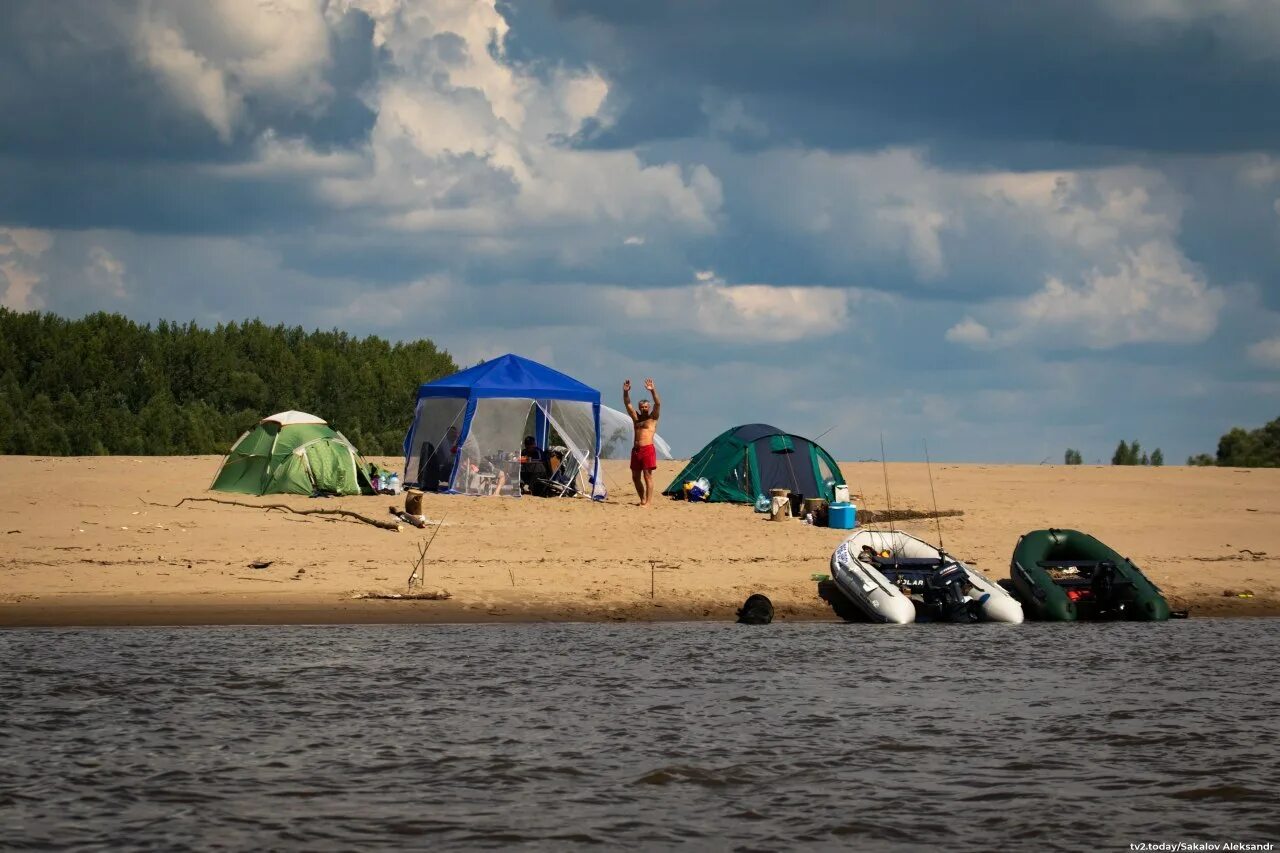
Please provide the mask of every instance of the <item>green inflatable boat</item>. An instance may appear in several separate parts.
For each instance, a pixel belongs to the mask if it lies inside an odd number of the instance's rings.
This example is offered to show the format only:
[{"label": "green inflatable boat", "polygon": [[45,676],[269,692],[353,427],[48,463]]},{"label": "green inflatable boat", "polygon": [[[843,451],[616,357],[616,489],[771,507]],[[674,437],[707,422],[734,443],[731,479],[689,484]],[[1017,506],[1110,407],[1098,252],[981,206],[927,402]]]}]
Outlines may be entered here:
[{"label": "green inflatable boat", "polygon": [[1142,621],[1162,621],[1170,618],[1170,608],[1159,590],[1133,563],[1090,535],[1074,530],[1047,529],[1029,532],[1020,538],[1013,553],[1010,570],[1012,591],[1023,605],[1027,616],[1032,619],[1055,621],[1102,619]]}]

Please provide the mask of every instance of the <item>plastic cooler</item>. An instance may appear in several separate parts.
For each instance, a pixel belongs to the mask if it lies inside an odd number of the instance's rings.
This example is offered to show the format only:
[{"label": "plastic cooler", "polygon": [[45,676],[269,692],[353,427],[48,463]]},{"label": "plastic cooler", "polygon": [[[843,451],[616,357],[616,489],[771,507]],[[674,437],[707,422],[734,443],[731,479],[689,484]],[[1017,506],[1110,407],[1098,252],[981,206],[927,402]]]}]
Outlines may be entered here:
[{"label": "plastic cooler", "polygon": [[853,529],[856,525],[856,508],[852,503],[844,502],[830,503],[828,514],[828,527],[842,529]]}]

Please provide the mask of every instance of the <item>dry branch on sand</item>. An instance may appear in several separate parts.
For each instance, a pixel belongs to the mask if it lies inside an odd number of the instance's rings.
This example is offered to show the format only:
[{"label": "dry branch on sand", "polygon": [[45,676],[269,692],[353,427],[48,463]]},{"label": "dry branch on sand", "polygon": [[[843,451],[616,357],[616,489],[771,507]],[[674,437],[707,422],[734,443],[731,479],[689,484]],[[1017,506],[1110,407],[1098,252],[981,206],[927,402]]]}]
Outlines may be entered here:
[{"label": "dry branch on sand", "polygon": [[964,510],[919,511],[915,510],[868,510],[860,508],[857,512],[857,519],[859,524],[870,524],[914,520],[955,517],[964,515]]},{"label": "dry branch on sand", "polygon": [[[185,502],[210,502],[219,504],[270,510],[275,509],[301,515],[309,515],[332,516],[347,518],[388,530],[399,532],[401,527],[396,523],[377,520],[351,511],[338,509],[320,509],[300,510],[285,504],[276,503],[268,504],[257,504],[212,498],[185,497],[171,508],[181,507]],[[169,505],[151,503],[156,506],[167,506]]]}]

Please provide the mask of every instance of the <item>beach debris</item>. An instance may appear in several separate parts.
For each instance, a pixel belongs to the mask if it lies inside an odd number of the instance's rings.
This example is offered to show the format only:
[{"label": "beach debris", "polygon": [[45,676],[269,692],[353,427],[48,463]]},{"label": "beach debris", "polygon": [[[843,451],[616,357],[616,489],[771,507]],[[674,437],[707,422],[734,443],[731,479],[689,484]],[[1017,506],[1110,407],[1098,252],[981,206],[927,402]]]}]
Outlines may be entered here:
[{"label": "beach debris", "polygon": [[428,522],[425,516],[418,516],[412,515],[400,510],[394,506],[389,507],[390,514],[402,521],[415,527],[422,529],[428,526]]},{"label": "beach debris", "polygon": [[737,610],[737,623],[742,624],[769,624],[773,621],[774,613],[774,608],[769,598],[763,594],[755,593],[747,598],[742,607]]},{"label": "beach debris", "polygon": [[357,594],[352,596],[352,600],[446,600],[452,597],[451,593],[444,589],[434,591],[415,593],[382,593],[374,592]]},{"label": "beach debris", "polygon": [[680,565],[674,565],[667,563],[660,563],[655,560],[648,560],[650,571],[650,600],[656,598],[656,573],[661,572],[672,571],[680,569]]},{"label": "beach debris", "polygon": [[1246,589],[1242,591],[1237,591],[1229,589],[1223,591],[1223,597],[1232,597],[1245,599],[1254,597],[1254,594],[1252,590]]},{"label": "beach debris", "polygon": [[248,567],[254,569],[265,569],[272,565],[274,561],[272,560],[268,560],[258,559],[248,564]]},{"label": "beach debris", "polygon": [[17,534],[22,532],[23,531],[16,529],[11,530],[7,531],[7,534]]},{"label": "beach debris", "polygon": [[[268,504],[255,504],[237,501],[209,498],[185,497],[171,508],[181,507],[185,502],[210,502],[220,504],[267,510],[275,509],[299,515],[335,516],[350,519],[395,532],[400,532],[400,524],[377,520],[351,511],[338,509],[322,509],[300,510],[285,504],[276,503]],[[161,504],[153,504],[159,506],[168,506]]]},{"label": "beach debris", "polygon": [[1264,561],[1278,559],[1271,556],[1265,551],[1254,551],[1247,549],[1240,549],[1234,553],[1215,557],[1196,557],[1197,561],[1208,562],[1243,561]]},{"label": "beach debris", "polygon": [[239,579],[255,581],[263,581],[268,582],[283,583],[284,581],[279,579],[247,576],[235,576]]},{"label": "beach debris", "polygon": [[407,591],[411,591],[416,578],[420,587],[425,583],[425,559],[427,552],[434,541],[444,523],[444,515],[436,525],[431,537],[424,543],[420,541],[416,543],[418,548],[418,558],[414,565],[407,582]]},{"label": "beach debris", "polygon": [[960,517],[965,515],[963,510],[920,511],[908,509],[891,510],[872,510],[859,508],[857,513],[859,525],[890,522],[955,517]]}]

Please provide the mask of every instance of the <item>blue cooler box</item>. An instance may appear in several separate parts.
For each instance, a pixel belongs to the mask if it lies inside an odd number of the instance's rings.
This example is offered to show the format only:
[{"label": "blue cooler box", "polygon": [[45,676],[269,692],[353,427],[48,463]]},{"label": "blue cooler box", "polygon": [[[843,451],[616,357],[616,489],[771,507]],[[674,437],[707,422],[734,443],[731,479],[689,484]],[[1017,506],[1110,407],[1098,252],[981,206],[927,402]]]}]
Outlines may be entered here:
[{"label": "blue cooler box", "polygon": [[856,507],[852,503],[838,502],[829,505],[829,527],[841,529],[853,529],[856,525]]}]

